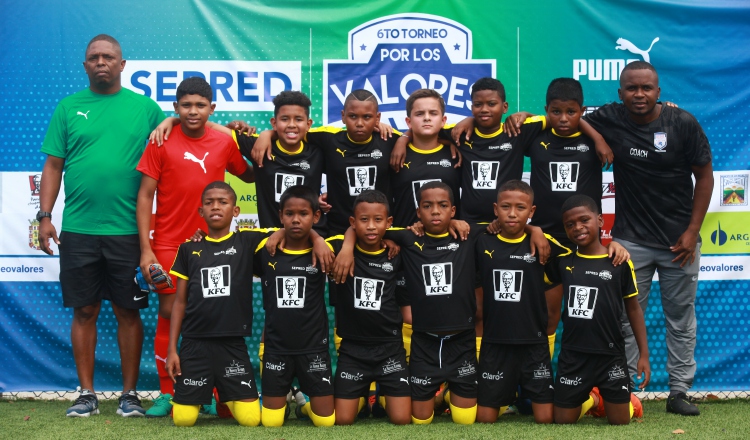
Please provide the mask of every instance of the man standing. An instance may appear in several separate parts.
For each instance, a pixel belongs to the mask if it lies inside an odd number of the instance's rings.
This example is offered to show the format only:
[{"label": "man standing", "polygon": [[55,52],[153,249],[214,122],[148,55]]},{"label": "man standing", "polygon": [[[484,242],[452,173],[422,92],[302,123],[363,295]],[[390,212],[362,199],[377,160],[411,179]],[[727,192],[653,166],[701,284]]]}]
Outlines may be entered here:
[{"label": "man standing", "polygon": [[[118,339],[123,380],[123,392],[116,412],[124,417],[145,415],[136,391],[143,339],[143,329],[139,309],[148,307],[148,299],[132,280],[141,257],[135,213],[136,201],[141,176],[136,167],[145,147],[148,134],[164,118],[164,114],[153,100],[121,87],[121,73],[125,66],[120,45],[112,36],[102,34],[94,37],[88,44],[83,65],[90,82],[89,88],[64,98],[55,110],[41,150],[48,155],[43,169],[38,218],[40,222],[39,240],[42,250],[50,255],[49,238],[53,239],[60,249],[60,280],[63,293],[63,305],[74,309],[70,339],[82,394],[67,411],[68,417],[85,417],[99,413],[93,382],[98,319],[102,298],[111,301],[118,325]],[[64,170],[65,201],[62,229],[59,240],[51,219],[54,204],[59,192]]]},{"label": "man standing", "polygon": [[[613,238],[627,248],[634,262],[641,307],[645,309],[655,269],[659,271],[659,280],[667,331],[669,385],[670,391],[666,407],[667,411],[683,415],[699,415],[699,409],[686,397],[686,392],[692,385],[696,369],[694,354],[696,335],[695,301],[698,277],[701,241],[699,231],[709,204],[713,187],[713,172],[710,146],[701,127],[694,117],[686,111],[658,103],[660,92],[658,74],[651,64],[639,61],[626,65],[621,74],[619,96],[623,103],[605,105],[585,118],[602,135],[611,147],[617,162],[614,169],[616,193],[615,204],[616,217],[612,232]],[[635,372],[638,351],[627,317],[623,317],[629,372]]]}]

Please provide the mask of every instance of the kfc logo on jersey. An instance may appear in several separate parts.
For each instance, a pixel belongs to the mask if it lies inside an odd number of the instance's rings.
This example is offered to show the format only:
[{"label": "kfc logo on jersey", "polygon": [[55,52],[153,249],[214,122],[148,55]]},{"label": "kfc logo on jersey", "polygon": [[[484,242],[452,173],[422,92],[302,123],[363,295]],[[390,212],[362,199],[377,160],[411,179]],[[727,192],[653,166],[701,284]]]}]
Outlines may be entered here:
[{"label": "kfc logo on jersey", "polygon": [[415,208],[418,208],[418,202],[417,195],[419,188],[429,182],[438,181],[438,182],[442,180],[439,179],[430,179],[426,180],[412,181],[413,196],[415,205]]},{"label": "kfc logo on jersey", "polygon": [[278,276],[276,279],[277,308],[304,308],[305,297],[306,277],[285,276]]},{"label": "kfc logo on jersey", "polygon": [[472,173],[472,187],[475,189],[496,189],[497,183],[497,178],[500,166],[500,161],[471,161]]},{"label": "kfc logo on jersey", "polygon": [[354,291],[355,295],[354,302],[354,307],[358,309],[379,311],[381,308],[381,303],[385,281],[381,280],[359,277],[354,277]]},{"label": "kfc logo on jersey", "polygon": [[377,176],[377,170],[375,166],[364,166],[360,167],[347,167],[346,171],[349,188],[349,192],[350,196],[356,196],[366,190],[370,190],[375,189],[375,184]]},{"label": "kfc logo on jersey", "polygon": [[293,186],[298,185],[304,185],[304,176],[297,175],[291,174],[279,173],[275,173],[275,201],[279,202],[281,196],[285,190]]},{"label": "kfc logo on jersey", "polygon": [[494,295],[496,301],[520,302],[521,296],[523,276],[523,271],[517,270],[494,269],[493,271]]},{"label": "kfc logo on jersey", "polygon": [[425,292],[427,296],[452,294],[452,276],[453,272],[452,267],[452,263],[440,263],[436,264],[426,264],[422,265],[422,271],[425,288]]},{"label": "kfc logo on jersey", "polygon": [[209,298],[230,296],[230,265],[222,265],[222,266],[203,268],[201,270],[201,285],[204,298]]},{"label": "kfc logo on jersey", "polygon": [[588,319],[592,319],[598,294],[598,289],[593,287],[574,285],[569,286],[569,294],[567,308],[569,317]]},{"label": "kfc logo on jersey", "polygon": [[576,191],[579,171],[579,162],[550,162],[551,191]]}]

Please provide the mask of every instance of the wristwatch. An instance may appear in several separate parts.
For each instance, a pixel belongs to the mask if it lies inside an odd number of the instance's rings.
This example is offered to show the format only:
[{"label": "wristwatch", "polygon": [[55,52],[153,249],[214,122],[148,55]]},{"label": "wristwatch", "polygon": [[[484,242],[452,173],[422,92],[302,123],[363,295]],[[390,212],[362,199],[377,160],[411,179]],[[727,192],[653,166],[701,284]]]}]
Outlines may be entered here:
[{"label": "wristwatch", "polygon": [[52,214],[50,212],[46,212],[41,210],[39,210],[36,215],[36,217],[37,221],[41,222],[42,219],[46,217],[51,219],[52,218]]}]

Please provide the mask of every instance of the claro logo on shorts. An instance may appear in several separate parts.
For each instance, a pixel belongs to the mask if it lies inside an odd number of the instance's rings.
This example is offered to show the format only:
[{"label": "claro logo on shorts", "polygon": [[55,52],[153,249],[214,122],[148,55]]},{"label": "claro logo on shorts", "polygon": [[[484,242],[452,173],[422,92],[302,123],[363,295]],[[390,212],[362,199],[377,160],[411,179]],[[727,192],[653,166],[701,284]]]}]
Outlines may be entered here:
[{"label": "claro logo on shorts", "polygon": [[187,386],[193,386],[200,387],[204,386],[207,382],[207,378],[202,378],[198,380],[190,379],[191,378],[186,378],[183,380],[183,384]]}]

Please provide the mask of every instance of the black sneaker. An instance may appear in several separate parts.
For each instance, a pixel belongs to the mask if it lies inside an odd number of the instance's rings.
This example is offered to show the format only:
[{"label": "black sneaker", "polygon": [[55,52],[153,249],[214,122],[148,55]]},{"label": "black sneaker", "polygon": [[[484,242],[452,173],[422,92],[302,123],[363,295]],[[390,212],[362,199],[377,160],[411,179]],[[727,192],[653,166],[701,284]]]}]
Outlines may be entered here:
[{"label": "black sneaker", "polygon": [[666,405],[666,411],[677,414],[687,416],[696,416],[701,414],[696,404],[692,403],[685,393],[679,393],[668,397]]},{"label": "black sneaker", "polygon": [[66,414],[67,417],[88,417],[91,415],[99,414],[98,404],[98,400],[96,396],[91,390],[83,389],[73,405],[67,409]]},{"label": "black sneaker", "polygon": [[146,410],[141,406],[141,402],[135,390],[129,390],[121,395],[116,413],[124,417],[144,417]]}]

